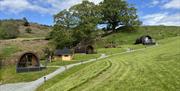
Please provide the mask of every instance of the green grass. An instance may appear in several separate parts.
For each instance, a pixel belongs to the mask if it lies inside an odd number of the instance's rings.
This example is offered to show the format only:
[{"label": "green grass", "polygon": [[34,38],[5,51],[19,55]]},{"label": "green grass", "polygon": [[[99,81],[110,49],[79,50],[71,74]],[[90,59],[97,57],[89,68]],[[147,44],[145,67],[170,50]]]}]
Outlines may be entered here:
[{"label": "green grass", "polygon": [[144,26],[140,27],[137,31],[133,32],[120,32],[112,34],[108,36],[102,38],[102,40],[99,40],[97,43],[97,47],[104,47],[104,45],[108,44],[108,43],[113,41],[115,44],[116,42],[116,44],[121,46],[122,45],[132,44],[135,43],[136,39],[143,35],[149,35],[156,40],[159,40],[164,39],[170,37],[180,36],[180,27],[170,26]]},{"label": "green grass", "polygon": [[128,47],[129,48],[133,50],[142,48],[149,47],[145,45],[122,45],[117,48],[98,48],[98,53],[101,54],[111,55],[111,54],[123,52],[127,51]]},{"label": "green grass", "polygon": [[[158,46],[137,51],[113,56],[110,57],[94,63],[83,68],[75,73],[71,74],[72,75],[65,76],[65,79],[60,80],[54,84],[50,86],[50,85],[45,88],[50,88],[45,90],[47,91],[60,91],[58,90],[65,91],[133,91],[179,91],[180,89],[180,55],[180,37],[175,37],[173,38],[169,38],[166,40],[162,40],[160,41]],[[105,62],[110,62],[107,60],[110,60],[111,64],[111,66],[107,67],[108,64]],[[102,69],[106,68],[106,70]]]},{"label": "green grass", "polygon": [[100,53],[96,54],[75,54],[73,60],[78,61],[85,61],[91,59],[97,58],[100,57]]},{"label": "green grass", "polygon": [[[46,70],[36,72],[20,73],[16,73],[15,69],[16,69],[14,65],[10,66],[4,66],[1,70],[0,68],[1,83],[9,83],[24,82],[32,81],[37,79],[45,75],[46,74],[47,74],[54,71],[56,69],[58,68],[56,68],[50,67]],[[98,54],[89,54],[91,55],[83,54],[75,54],[74,59],[73,61],[63,61],[57,60],[47,64],[49,65],[47,66],[60,66],[67,65],[80,62],[82,61],[86,61],[93,58],[101,56]],[[14,50],[18,50],[13,46],[9,46],[6,48],[2,50],[6,50],[2,52],[5,53],[7,55],[11,54],[13,51]],[[46,62],[43,60],[40,62],[43,64]]]},{"label": "green grass", "polygon": [[59,74],[52,79],[48,80],[45,84],[41,85],[37,90],[38,91],[44,91],[50,87],[53,85],[51,84],[54,84],[60,81],[61,81],[67,77],[77,72],[87,66],[93,63],[86,63],[88,64],[84,64],[77,66],[75,66],[71,68],[60,74]]},{"label": "green grass", "polygon": [[4,66],[6,67],[2,67],[0,70],[1,74],[1,80],[0,82],[4,84],[6,83],[10,83],[23,82],[27,82],[35,80],[45,75],[46,74],[53,72],[56,68],[48,68],[41,71],[32,72],[20,73],[16,73],[16,69],[15,66]]},{"label": "green grass", "polygon": [[15,45],[10,45],[8,46],[4,46],[4,48],[0,48],[0,54],[4,56],[2,57],[6,57],[4,58],[11,56],[11,54],[12,54],[19,51],[20,49]]},{"label": "green grass", "polygon": [[[103,71],[107,69],[107,68],[111,66],[111,64],[107,61],[100,61],[93,63],[89,65],[86,67],[85,67],[77,72],[76,72],[73,74],[67,77],[61,81],[53,85],[52,87],[48,88],[48,91],[60,91],[58,90],[67,91],[73,89],[83,84],[84,83],[85,83],[90,79],[97,76],[99,74]],[[55,88],[57,89],[54,89]]]}]

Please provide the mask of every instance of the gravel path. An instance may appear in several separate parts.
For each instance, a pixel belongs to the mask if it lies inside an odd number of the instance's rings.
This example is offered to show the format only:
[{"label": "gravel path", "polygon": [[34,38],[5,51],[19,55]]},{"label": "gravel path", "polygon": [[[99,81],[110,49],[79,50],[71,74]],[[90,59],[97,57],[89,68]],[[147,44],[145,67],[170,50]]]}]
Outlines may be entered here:
[{"label": "gravel path", "polygon": [[102,55],[98,58],[96,59],[91,59],[87,61],[78,63],[72,64],[66,66],[62,66],[60,67],[55,71],[49,74],[34,81],[30,82],[18,83],[8,84],[0,85],[0,91],[35,91],[38,87],[44,83],[44,78],[45,76],[46,80],[48,80],[52,78],[58,74],[61,73],[67,69],[68,69],[70,68],[78,65],[87,63],[99,60],[100,59],[108,57],[104,54],[100,54]]}]

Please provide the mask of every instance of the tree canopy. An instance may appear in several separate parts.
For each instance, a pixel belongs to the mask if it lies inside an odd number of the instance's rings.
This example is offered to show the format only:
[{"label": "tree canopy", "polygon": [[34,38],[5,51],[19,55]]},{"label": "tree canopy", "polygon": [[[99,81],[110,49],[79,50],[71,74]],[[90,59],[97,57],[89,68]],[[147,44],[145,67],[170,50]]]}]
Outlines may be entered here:
[{"label": "tree canopy", "polygon": [[116,32],[118,27],[120,26],[124,26],[129,28],[133,28],[139,25],[141,23],[140,22],[136,13],[136,9],[131,5],[129,5],[126,1],[122,0],[105,0],[99,4],[97,5],[96,5],[92,2],[87,1],[89,0],[85,0],[81,2],[83,3],[77,4],[68,9],[63,10],[58,13],[59,14],[54,15],[54,20],[55,24],[53,30],[50,35],[50,37],[54,42],[57,48],[70,47],[75,46],[79,43],[83,41],[90,41],[96,38],[95,37],[94,33],[97,29],[97,25],[100,24],[107,24],[107,29],[105,30],[111,30],[115,32]]},{"label": "tree canopy", "polygon": [[138,17],[136,13],[136,9],[133,5],[129,5],[125,0],[104,0],[104,2],[101,2],[99,6],[101,15],[102,15],[101,19],[102,19],[101,23],[103,24],[107,24],[107,30],[110,30],[117,31],[117,28],[121,26],[132,27],[134,27],[140,25],[141,23],[138,19]]},{"label": "tree canopy", "polygon": [[51,33],[52,39],[54,40],[55,44],[58,48],[69,47],[77,45],[80,41],[87,41],[94,39],[93,33],[91,32],[95,31],[97,23],[97,17],[94,15],[96,15],[95,10],[96,5],[93,3],[88,1],[84,1],[80,4],[75,5],[68,10],[64,10],[60,12],[54,16],[54,23],[55,21],[54,29]]}]

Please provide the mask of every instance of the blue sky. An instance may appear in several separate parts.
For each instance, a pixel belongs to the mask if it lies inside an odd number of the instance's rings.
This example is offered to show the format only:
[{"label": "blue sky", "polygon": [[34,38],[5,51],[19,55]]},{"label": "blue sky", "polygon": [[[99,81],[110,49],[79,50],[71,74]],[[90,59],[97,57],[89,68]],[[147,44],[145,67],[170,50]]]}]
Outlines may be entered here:
[{"label": "blue sky", "polygon": [[[42,24],[53,25],[53,15],[64,9],[67,9],[75,4],[81,3],[83,1],[81,0],[0,0],[0,19],[11,19],[9,18],[16,19],[20,19],[24,17],[26,17],[29,21],[34,22],[36,22]],[[143,22],[143,25],[159,25],[176,26],[180,26],[180,0],[127,0],[128,3],[133,4],[137,9],[137,14],[139,15],[139,19]],[[88,0],[95,3],[96,4],[104,0]]]}]

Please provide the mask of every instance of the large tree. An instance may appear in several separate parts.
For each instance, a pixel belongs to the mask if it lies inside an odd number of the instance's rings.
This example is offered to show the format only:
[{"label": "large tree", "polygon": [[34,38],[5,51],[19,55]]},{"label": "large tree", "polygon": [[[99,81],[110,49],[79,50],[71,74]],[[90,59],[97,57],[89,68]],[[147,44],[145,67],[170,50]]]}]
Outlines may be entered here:
[{"label": "large tree", "polygon": [[101,23],[103,24],[107,24],[107,30],[117,31],[117,28],[120,26],[130,27],[129,28],[135,27],[141,24],[136,13],[136,8],[132,6],[134,5],[130,5],[124,0],[103,0],[105,1],[101,2],[99,7],[101,10],[102,19]]},{"label": "large tree", "polygon": [[[79,42],[84,41],[88,41],[92,39],[94,39],[93,33],[92,33],[96,28],[96,26],[98,22],[98,18],[96,16],[96,5],[93,3],[88,1],[84,1],[80,4],[75,5],[68,10],[64,10],[55,15],[54,18],[55,24],[54,29],[51,33],[51,38],[56,41],[56,46],[63,45],[60,47],[65,47],[76,46]],[[58,42],[59,39],[61,39],[64,38],[63,42]],[[62,36],[65,35],[67,36]],[[67,39],[70,38],[72,39]]]},{"label": "large tree", "polygon": [[53,30],[50,34],[50,38],[51,37],[53,41],[53,45],[54,43],[56,48],[61,48],[61,49],[65,47],[69,47],[70,48],[72,44],[73,40],[74,39],[70,36],[72,36],[71,31],[67,31],[66,28],[62,27],[64,26],[55,25],[53,28]]},{"label": "large tree", "polygon": [[71,42],[73,42],[72,33],[71,33],[73,29],[77,24],[76,24],[77,22],[70,11],[65,9],[65,10],[62,11],[55,15],[54,14],[54,18],[55,26],[54,24],[53,30],[50,34],[50,38],[52,39],[54,44],[55,44],[56,48],[72,47],[70,46],[74,43]]},{"label": "large tree", "polygon": [[84,1],[80,4],[74,5],[74,6],[70,8],[70,12],[71,10],[73,15],[74,16],[76,17],[78,21],[78,25],[76,27],[73,32],[73,36],[75,40],[74,43],[76,44],[81,41],[87,42],[92,40],[96,37],[93,34],[93,33],[96,29],[96,27],[99,21],[98,14],[97,6],[92,2],[86,1]]}]

